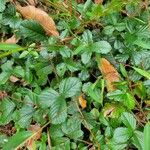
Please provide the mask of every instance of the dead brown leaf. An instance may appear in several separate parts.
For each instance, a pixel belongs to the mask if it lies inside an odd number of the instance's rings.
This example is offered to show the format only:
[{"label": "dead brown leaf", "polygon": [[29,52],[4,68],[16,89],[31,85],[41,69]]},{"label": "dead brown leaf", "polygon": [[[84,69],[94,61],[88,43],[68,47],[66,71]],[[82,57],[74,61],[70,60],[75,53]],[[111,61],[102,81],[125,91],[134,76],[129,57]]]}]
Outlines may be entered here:
[{"label": "dead brown leaf", "polygon": [[38,0],[28,0],[29,4],[35,6],[36,6],[38,2],[36,1]]},{"label": "dead brown leaf", "polygon": [[144,101],[147,107],[149,107],[150,105],[150,100],[145,100],[147,101]]},{"label": "dead brown leaf", "polygon": [[77,3],[84,3],[84,0],[77,0]]},{"label": "dead brown leaf", "polygon": [[46,12],[40,9],[30,5],[23,7],[17,4],[16,7],[17,10],[21,13],[24,18],[28,19],[32,19],[38,22],[43,28],[47,34],[48,35],[59,36],[59,34],[56,28],[55,22],[53,20]]},{"label": "dead brown leaf", "polygon": [[15,128],[13,123],[12,122],[8,122],[10,123],[4,125],[0,125],[0,133],[3,134],[8,135],[6,136],[11,136],[16,133],[16,128]]},{"label": "dead brown leaf", "polygon": [[93,1],[97,4],[102,4],[103,2],[103,0],[95,0]]},{"label": "dead brown leaf", "polygon": [[103,114],[104,114],[104,117],[108,117],[111,116],[111,115],[115,109],[115,107],[113,106],[109,108],[110,109],[105,110]]},{"label": "dead brown leaf", "polygon": [[83,110],[84,109],[85,109],[87,105],[87,101],[84,99],[82,94],[81,94],[78,99],[79,103]]},{"label": "dead brown leaf", "polygon": [[10,81],[14,83],[20,80],[20,79],[12,75],[11,75],[9,79]]},{"label": "dead brown leaf", "polygon": [[6,40],[5,43],[16,44],[19,40],[19,38],[18,40],[14,34],[13,36]]},{"label": "dead brown leaf", "polygon": [[101,58],[99,65],[99,68],[106,82],[107,89],[108,91],[112,91],[116,89],[113,83],[114,82],[118,82],[119,80],[119,75],[116,69],[111,65],[109,61],[104,58]]},{"label": "dead brown leaf", "polygon": [[[32,150],[34,146],[34,142],[37,140],[40,139],[42,131],[41,127],[38,124],[35,124],[35,125],[30,125],[30,127],[28,129],[29,131],[32,131],[36,133],[36,135],[35,136],[31,138],[27,141],[26,146],[29,150]],[[37,132],[37,133],[36,132]]]}]

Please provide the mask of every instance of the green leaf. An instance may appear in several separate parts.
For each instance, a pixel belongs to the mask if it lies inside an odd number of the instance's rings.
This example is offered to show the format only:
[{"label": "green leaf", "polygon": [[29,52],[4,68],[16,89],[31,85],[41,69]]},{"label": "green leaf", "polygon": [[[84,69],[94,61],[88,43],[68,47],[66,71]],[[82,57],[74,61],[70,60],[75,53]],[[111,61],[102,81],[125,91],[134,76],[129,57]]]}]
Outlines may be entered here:
[{"label": "green leaf", "polygon": [[112,48],[110,44],[106,41],[97,41],[99,42],[95,42],[93,45],[94,48],[93,49],[95,52],[103,54],[106,54],[110,52]]},{"label": "green leaf", "polygon": [[7,51],[0,54],[0,58],[7,56],[20,51],[24,50],[25,48],[22,47],[16,44],[10,44],[4,43],[0,43],[0,50]]},{"label": "green leaf", "polygon": [[0,85],[5,84],[9,78],[10,77],[10,73],[8,72],[2,72],[0,75]]},{"label": "green leaf", "polygon": [[81,129],[81,120],[80,120],[76,118],[73,117],[67,120],[67,121],[62,124],[62,130],[65,134],[66,135],[70,137],[72,139],[77,139],[83,135],[83,131]]},{"label": "green leaf", "polygon": [[15,117],[16,121],[16,123],[21,127],[23,128],[28,127],[28,126],[31,122],[32,117],[35,111],[33,107],[27,105],[23,107],[18,111],[18,115],[16,119]]},{"label": "green leaf", "polygon": [[63,96],[60,96],[56,99],[54,99],[50,107],[49,116],[50,120],[52,124],[59,124],[65,121],[67,117],[67,107],[65,99],[64,100]]},{"label": "green leaf", "polygon": [[91,0],[87,0],[84,5],[83,9],[83,13],[85,13],[90,6],[91,6],[92,2]]},{"label": "green leaf", "polygon": [[93,39],[92,34],[90,30],[86,30],[86,32],[85,30],[82,36],[85,43],[86,42],[88,44],[94,43],[93,42],[93,41],[92,37]]},{"label": "green leaf", "polygon": [[59,90],[61,94],[63,94],[66,98],[74,96],[80,93],[81,89],[81,86],[82,84],[78,78],[74,77],[71,77],[67,78],[61,81],[60,85],[59,86]]},{"label": "green leaf", "polygon": [[20,66],[16,66],[13,70],[13,74],[17,76],[18,77],[22,77],[22,79],[25,75],[25,72],[23,68]]},{"label": "green leaf", "polygon": [[139,68],[133,67],[133,69],[141,75],[147,78],[148,79],[150,79],[150,73],[146,71]]},{"label": "green leaf", "polygon": [[125,125],[127,127],[133,130],[137,129],[136,128],[136,120],[133,116],[133,115],[127,112],[125,112],[121,115],[121,119],[122,121]]},{"label": "green leaf", "polygon": [[123,64],[120,63],[120,70],[123,76],[126,77],[128,76],[127,72]]},{"label": "green leaf", "polygon": [[5,99],[0,103],[0,109],[2,113],[0,115],[0,125],[4,125],[8,123],[12,120],[12,116],[15,106],[15,105],[11,100]]},{"label": "green leaf", "polygon": [[70,139],[65,137],[61,137],[59,138],[55,138],[53,141],[53,146],[51,150],[70,150]]},{"label": "green leaf", "polygon": [[150,45],[149,41],[146,41],[139,39],[135,41],[134,40],[134,44],[141,47],[145,49],[150,49]]},{"label": "green leaf", "polygon": [[132,133],[128,128],[120,127],[118,128],[116,128],[114,132],[113,139],[114,139],[116,143],[124,143],[128,141],[132,135]]},{"label": "green leaf", "polygon": [[61,127],[61,124],[56,124],[58,125],[52,124],[50,127],[50,131],[49,129],[52,140],[53,139],[60,137],[63,137],[64,136],[64,132],[63,134]]},{"label": "green leaf", "polygon": [[43,28],[42,28],[40,24],[39,25],[36,21],[30,20],[24,20],[21,24],[20,31],[21,35],[25,38],[26,38],[30,39],[34,41],[42,41],[46,39],[45,33]]},{"label": "green leaf", "polygon": [[149,122],[145,125],[144,130],[144,150],[150,150],[150,142],[149,144],[150,140],[150,122]]},{"label": "green leaf", "polygon": [[0,43],[0,50],[6,51],[17,50],[24,49],[22,47],[16,44],[2,43]]},{"label": "green leaf", "polygon": [[7,72],[11,73],[13,71],[13,67],[12,67],[14,63],[13,61],[9,61],[8,59],[8,61],[1,65],[1,69],[5,72]]},{"label": "green leaf", "polygon": [[118,143],[120,144],[113,142],[115,141],[111,141],[107,144],[109,145],[109,149],[114,150],[124,150],[127,146],[127,144],[125,143]]},{"label": "green leaf", "polygon": [[105,26],[103,30],[104,34],[108,35],[112,35],[113,31],[114,33],[115,28],[112,26],[106,26],[106,28]]},{"label": "green leaf", "polygon": [[66,71],[66,67],[65,63],[61,63],[57,65],[56,68],[57,73],[60,77],[64,76],[64,75]]},{"label": "green leaf", "polygon": [[84,81],[88,79],[89,77],[89,72],[86,70],[82,70],[78,75],[82,82],[83,81]]},{"label": "green leaf", "polygon": [[119,101],[123,102],[124,105],[129,109],[133,109],[135,106],[135,100],[134,95],[133,97],[130,93],[119,90],[115,90],[115,91],[109,93],[106,95],[110,98],[108,99],[114,99],[115,101]]},{"label": "green leaf", "polygon": [[97,88],[93,88],[93,85],[89,86],[89,88],[87,90],[87,94],[95,101],[99,103],[103,102],[101,101],[102,99],[100,98],[102,98],[100,94],[100,90]]},{"label": "green leaf", "polygon": [[123,21],[122,23],[118,23],[115,25],[115,29],[121,32],[121,31],[125,30],[126,26],[126,25]]},{"label": "green leaf", "polygon": [[5,9],[6,0],[0,0],[0,12],[3,12]]},{"label": "green leaf", "polygon": [[47,89],[43,91],[42,91],[39,97],[39,99],[40,97],[39,102],[42,108],[46,108],[49,107],[58,99],[59,95],[56,91],[50,88],[51,89]]},{"label": "green leaf", "polygon": [[29,138],[33,133],[29,131],[22,131],[15,134],[15,135],[9,138],[7,143],[5,143],[4,147],[3,145],[3,150],[12,150],[17,149],[22,146],[24,146],[22,145],[26,142],[24,141]]},{"label": "green leaf", "polygon": [[67,46],[63,46],[65,47],[60,48],[60,54],[61,54],[63,58],[70,58],[72,53],[72,52]]},{"label": "green leaf", "polygon": [[24,51],[20,54],[19,58],[23,58],[25,57],[30,53],[28,51]]},{"label": "green leaf", "polygon": [[84,65],[85,64],[89,63],[89,62],[91,59],[92,53],[87,51],[88,52],[84,52],[81,56],[81,59]]},{"label": "green leaf", "polygon": [[134,95],[133,97],[130,93],[126,93],[125,95],[124,104],[127,108],[132,109],[134,109],[135,105],[135,100]]},{"label": "green leaf", "polygon": [[139,131],[135,131],[132,138],[132,142],[136,147],[136,148],[140,150],[144,150],[144,137],[143,133]]}]

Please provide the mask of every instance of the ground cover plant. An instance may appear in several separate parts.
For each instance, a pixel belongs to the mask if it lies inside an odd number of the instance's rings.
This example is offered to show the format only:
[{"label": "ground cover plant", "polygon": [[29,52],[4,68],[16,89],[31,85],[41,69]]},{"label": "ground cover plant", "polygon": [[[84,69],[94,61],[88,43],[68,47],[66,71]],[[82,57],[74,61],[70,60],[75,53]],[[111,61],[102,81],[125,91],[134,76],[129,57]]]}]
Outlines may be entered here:
[{"label": "ground cover plant", "polygon": [[150,125],[149,121],[150,117],[150,26],[150,2],[147,0],[88,0],[29,0],[0,0],[0,7],[0,86],[0,149],[5,150],[19,150],[23,149],[36,150],[44,150],[48,149],[53,150],[145,150],[150,150]]}]

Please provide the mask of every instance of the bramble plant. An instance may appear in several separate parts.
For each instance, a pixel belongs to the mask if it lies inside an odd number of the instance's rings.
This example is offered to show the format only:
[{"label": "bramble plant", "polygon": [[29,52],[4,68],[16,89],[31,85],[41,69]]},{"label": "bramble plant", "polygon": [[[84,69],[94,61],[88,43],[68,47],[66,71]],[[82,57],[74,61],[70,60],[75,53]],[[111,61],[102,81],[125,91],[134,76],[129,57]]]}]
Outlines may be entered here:
[{"label": "bramble plant", "polygon": [[7,0],[0,0],[0,32],[1,36],[0,47],[0,118],[0,149],[5,150],[16,150],[20,149],[39,150],[125,150],[133,149],[144,150],[150,150],[150,111],[150,19],[150,2],[146,0],[75,0]]}]

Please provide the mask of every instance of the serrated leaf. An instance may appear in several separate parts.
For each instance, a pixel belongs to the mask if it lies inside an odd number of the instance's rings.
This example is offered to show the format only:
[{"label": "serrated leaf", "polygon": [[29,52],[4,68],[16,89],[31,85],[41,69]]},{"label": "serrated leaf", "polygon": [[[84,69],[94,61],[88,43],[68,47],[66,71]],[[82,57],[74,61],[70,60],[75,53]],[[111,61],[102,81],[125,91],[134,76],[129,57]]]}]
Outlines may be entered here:
[{"label": "serrated leaf", "polygon": [[147,78],[148,79],[150,79],[150,73],[144,70],[139,68],[133,67],[133,69],[141,75]]},{"label": "serrated leaf", "polygon": [[65,137],[58,137],[60,138],[55,138],[53,141],[53,143],[54,147],[53,145],[52,150],[70,150],[71,149],[70,146],[70,139]]},{"label": "serrated leaf", "polygon": [[10,73],[8,72],[2,72],[0,75],[0,85],[5,84],[9,78],[10,77]]},{"label": "serrated leaf", "polygon": [[51,89],[47,89],[43,91],[42,90],[42,94],[41,92],[39,99],[40,98],[39,102],[42,108],[46,108],[51,106],[53,102],[54,102],[58,99],[59,95],[56,91],[50,88]]},{"label": "serrated leaf", "polygon": [[50,119],[52,124],[59,124],[65,121],[67,117],[67,107],[65,99],[64,100],[63,96],[59,96],[58,98],[54,100],[50,107],[49,116]]},{"label": "serrated leaf", "polygon": [[40,24],[39,25],[36,21],[30,20],[24,20],[21,24],[20,28],[20,32],[21,34],[24,38],[28,38],[34,41],[36,40],[38,41],[42,41],[46,39],[45,33],[43,29]]},{"label": "serrated leaf", "polygon": [[114,132],[113,139],[114,139],[116,143],[124,143],[128,141],[132,135],[132,133],[128,128],[120,127],[118,128],[116,128]]},{"label": "serrated leaf", "polygon": [[5,9],[6,0],[1,0],[0,3],[0,12],[3,12]]},{"label": "serrated leaf", "polygon": [[98,53],[105,54],[109,53],[110,52],[112,48],[110,44],[106,41],[97,41],[99,42],[95,42],[93,45],[94,47],[94,51]]},{"label": "serrated leaf", "polygon": [[83,131],[81,129],[81,121],[76,118],[73,118],[73,117],[67,120],[67,121],[62,124],[62,131],[66,134],[64,135],[68,135],[70,138],[74,139],[77,139],[83,135]]},{"label": "serrated leaf", "polygon": [[144,149],[144,139],[143,141],[144,137],[143,133],[139,131],[135,131],[132,138],[132,142],[135,146],[137,149],[142,150]]},{"label": "serrated leaf", "polygon": [[50,131],[49,129],[50,133],[50,134],[53,140],[54,139],[60,137],[61,137],[65,134],[62,132],[61,125],[60,124],[54,125],[53,123],[50,127]]},{"label": "serrated leaf", "polygon": [[89,63],[90,59],[91,59],[92,53],[90,52],[84,52],[81,56],[82,63],[85,64]]},{"label": "serrated leaf", "polygon": [[137,129],[136,128],[136,120],[133,116],[133,115],[127,112],[125,112],[121,115],[121,119],[122,121],[126,126],[127,127],[133,130]]},{"label": "serrated leaf", "polygon": [[134,41],[134,44],[139,46],[145,49],[150,49],[150,45],[148,41],[146,41],[138,39],[139,40]]},{"label": "serrated leaf", "polygon": [[116,91],[113,91],[107,94],[107,95],[110,99],[114,99],[115,101],[119,101],[123,102],[124,105],[129,109],[133,109],[135,106],[135,100],[134,95],[133,97],[130,93],[119,90],[114,90]]},{"label": "serrated leaf", "polygon": [[64,95],[66,98],[74,96],[78,94],[79,94],[79,93],[81,90],[81,85],[82,85],[79,79],[75,77],[71,77],[67,78],[61,81],[60,86],[59,84],[59,89],[60,93]]},{"label": "serrated leaf", "polygon": [[101,103],[101,102],[100,99],[101,101],[100,93],[98,92],[100,92],[98,88],[94,88],[93,90],[92,86],[89,86],[87,90],[87,94],[94,100],[99,103]]},{"label": "serrated leaf", "polygon": [[17,149],[22,146],[23,146],[24,143],[26,139],[28,139],[33,133],[29,131],[23,131],[16,133],[16,134],[9,138],[7,143],[5,143],[4,147],[3,145],[3,150],[12,150]]},{"label": "serrated leaf", "polygon": [[92,37],[93,39],[92,34],[90,30],[86,30],[86,32],[85,30],[82,36],[84,41],[85,42],[89,44],[93,43],[93,41]]},{"label": "serrated leaf", "polygon": [[135,100],[134,95],[133,97],[130,93],[126,93],[125,95],[124,104],[127,108],[132,109],[134,109],[135,105]]},{"label": "serrated leaf", "polygon": [[120,64],[120,70],[123,76],[126,77],[128,76],[127,72],[124,66],[122,65],[124,64]]},{"label": "serrated leaf", "polygon": [[1,115],[0,113],[0,125],[3,125],[9,123],[11,121],[13,112],[15,107],[15,105],[11,100],[5,99],[1,102],[0,107],[0,109],[2,113]]},{"label": "serrated leaf", "polygon": [[124,150],[127,146],[127,144],[125,143],[121,143],[119,144],[113,141],[110,141],[108,144],[111,149],[112,150]]},{"label": "serrated leaf", "polygon": [[18,125],[23,128],[27,127],[30,123],[35,110],[34,109],[33,107],[29,106],[25,106],[21,108],[18,113],[19,115],[17,119],[16,117],[17,123]]},{"label": "serrated leaf", "polygon": [[20,66],[16,66],[13,70],[13,74],[17,76],[18,77],[24,77],[25,76],[25,72],[23,68]]}]

